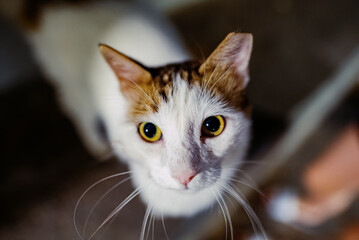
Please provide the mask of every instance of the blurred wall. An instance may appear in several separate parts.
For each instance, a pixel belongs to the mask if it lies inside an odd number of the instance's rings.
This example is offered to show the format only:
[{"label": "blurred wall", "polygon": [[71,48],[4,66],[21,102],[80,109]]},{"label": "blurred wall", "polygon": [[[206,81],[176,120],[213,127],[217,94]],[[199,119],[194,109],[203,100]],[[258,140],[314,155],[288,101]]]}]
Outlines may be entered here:
[{"label": "blurred wall", "polygon": [[0,82],[0,92],[14,86],[19,83],[27,80],[31,78],[31,76],[36,75],[38,71],[31,55],[30,50],[27,44],[21,35],[10,22],[0,16]]}]

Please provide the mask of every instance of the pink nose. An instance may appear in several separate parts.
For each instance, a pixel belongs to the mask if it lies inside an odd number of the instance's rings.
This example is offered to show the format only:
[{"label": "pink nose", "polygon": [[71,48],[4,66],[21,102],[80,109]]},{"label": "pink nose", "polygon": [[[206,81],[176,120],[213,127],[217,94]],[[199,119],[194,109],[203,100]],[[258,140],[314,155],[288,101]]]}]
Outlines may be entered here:
[{"label": "pink nose", "polygon": [[187,185],[197,174],[197,172],[193,171],[177,171],[173,173],[172,172],[172,177],[176,179],[183,185]]}]

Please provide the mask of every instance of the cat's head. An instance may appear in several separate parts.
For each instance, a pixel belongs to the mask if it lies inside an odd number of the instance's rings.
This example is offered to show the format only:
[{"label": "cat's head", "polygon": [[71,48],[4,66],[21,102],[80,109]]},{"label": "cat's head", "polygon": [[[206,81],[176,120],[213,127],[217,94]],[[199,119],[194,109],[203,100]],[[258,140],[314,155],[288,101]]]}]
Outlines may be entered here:
[{"label": "cat's head", "polygon": [[152,204],[154,208],[165,213],[175,215],[190,215],[209,206],[215,199],[215,194],[221,191],[222,185],[229,181],[240,164],[248,148],[250,123],[249,116],[249,107],[245,92],[246,86],[249,80],[248,67],[252,46],[252,34],[231,33],[225,39],[203,63],[195,62],[188,62],[157,68],[147,68],[113,49],[105,45],[100,45],[100,51],[116,75],[119,82],[121,92],[129,104],[127,116],[126,139],[122,139],[122,146],[121,151],[125,152],[130,166],[135,172],[135,182],[139,185],[149,184],[149,191],[144,191],[143,196],[146,201]]}]

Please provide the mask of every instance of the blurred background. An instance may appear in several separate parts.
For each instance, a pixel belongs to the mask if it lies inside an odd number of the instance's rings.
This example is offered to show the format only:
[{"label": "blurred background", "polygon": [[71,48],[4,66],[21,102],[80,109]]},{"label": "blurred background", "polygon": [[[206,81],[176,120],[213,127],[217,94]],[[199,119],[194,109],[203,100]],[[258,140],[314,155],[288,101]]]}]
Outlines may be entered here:
[{"label": "blurred background", "polygon": [[[215,0],[177,1],[155,0],[147,3],[170,20],[194,56],[200,59],[208,55],[230,31],[251,32],[254,36],[254,47],[250,65],[251,79],[248,91],[253,108],[253,134],[252,145],[244,169],[249,175],[252,184],[260,187],[262,195],[242,186],[238,185],[263,224],[270,239],[327,239],[350,240],[359,239],[359,88],[359,2],[354,0]],[[0,14],[0,100],[1,109],[0,226],[0,239],[78,239],[73,222],[73,212],[77,201],[83,192],[97,180],[127,169],[113,158],[99,163],[86,152],[71,123],[60,111],[52,88],[45,80],[31,53],[31,49],[13,23]],[[171,239],[225,239],[226,228],[220,209],[214,208],[208,212],[190,219],[166,219],[167,232]],[[134,199],[115,219],[111,224],[102,229],[93,239],[139,239],[145,209],[139,199]],[[102,199],[88,221],[87,232],[94,231],[110,211],[133,190],[131,183],[126,183]],[[88,193],[79,206],[77,214],[77,223],[82,230],[93,205],[111,187],[124,177],[100,184]],[[229,204],[236,239],[256,239],[250,222],[241,207]],[[154,239],[165,239],[161,221],[156,221]]]}]

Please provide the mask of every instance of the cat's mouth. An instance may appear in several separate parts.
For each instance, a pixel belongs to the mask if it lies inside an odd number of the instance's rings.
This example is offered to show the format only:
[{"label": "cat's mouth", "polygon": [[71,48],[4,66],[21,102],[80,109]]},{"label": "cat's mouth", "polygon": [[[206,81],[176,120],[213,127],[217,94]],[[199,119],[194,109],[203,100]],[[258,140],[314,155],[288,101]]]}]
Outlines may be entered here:
[{"label": "cat's mouth", "polygon": [[199,180],[195,182],[187,184],[188,185],[178,184],[179,183],[175,184],[172,185],[164,183],[160,183],[153,179],[151,180],[158,186],[167,190],[179,192],[187,194],[196,193],[211,187],[218,181],[218,178],[214,178],[216,179],[213,179],[205,181],[199,181]]}]

